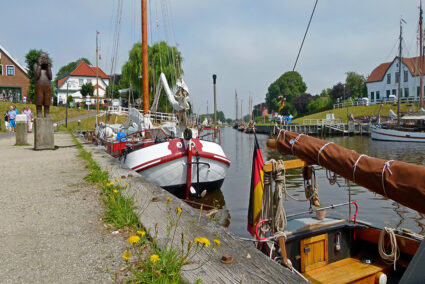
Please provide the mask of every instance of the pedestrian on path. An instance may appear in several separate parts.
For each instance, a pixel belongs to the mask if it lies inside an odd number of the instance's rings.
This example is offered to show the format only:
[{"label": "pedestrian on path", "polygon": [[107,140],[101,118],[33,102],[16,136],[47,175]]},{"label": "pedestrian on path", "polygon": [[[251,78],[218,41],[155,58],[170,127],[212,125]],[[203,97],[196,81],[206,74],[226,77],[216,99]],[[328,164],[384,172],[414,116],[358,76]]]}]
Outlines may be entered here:
[{"label": "pedestrian on path", "polygon": [[32,131],[32,124],[33,118],[33,114],[29,106],[25,106],[23,110],[23,115],[24,113],[27,117],[27,131],[30,132]]},{"label": "pedestrian on path", "polygon": [[10,109],[8,113],[9,126],[10,124],[11,131],[15,132],[15,119],[17,114],[13,107],[14,106],[10,106]]},{"label": "pedestrian on path", "polygon": [[8,111],[6,111],[4,115],[4,119],[5,127],[6,130],[10,131],[10,128],[8,115]]}]

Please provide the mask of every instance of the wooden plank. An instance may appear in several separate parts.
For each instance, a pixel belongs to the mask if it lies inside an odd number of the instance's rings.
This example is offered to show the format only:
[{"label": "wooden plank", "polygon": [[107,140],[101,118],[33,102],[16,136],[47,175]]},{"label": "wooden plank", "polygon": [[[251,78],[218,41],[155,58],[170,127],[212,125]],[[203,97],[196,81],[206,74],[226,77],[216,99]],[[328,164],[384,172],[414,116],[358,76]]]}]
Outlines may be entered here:
[{"label": "wooden plank", "polygon": [[[284,167],[286,170],[298,168],[304,167],[306,164],[305,162],[299,159],[296,159],[292,160],[288,160],[283,162]],[[273,167],[272,163],[265,163],[263,167],[263,171],[266,172],[271,172],[273,171]]]},{"label": "wooden plank", "polygon": [[[329,235],[325,234],[320,235],[305,239],[300,241],[301,263],[301,272],[309,271],[327,265],[328,261],[328,236]],[[304,249],[308,248],[311,250],[307,253]]]},{"label": "wooden plank", "polygon": [[[193,283],[199,279],[204,283],[301,283],[303,279],[269,258],[254,247],[251,242],[243,241],[235,235],[206,216],[200,216],[199,211],[192,208],[184,202],[161,188],[151,183],[135,172],[119,164],[106,153],[89,144],[82,144],[86,151],[91,152],[94,159],[102,169],[108,171],[112,179],[126,177],[121,184],[131,184],[123,193],[134,200],[137,214],[141,223],[147,231],[154,232],[158,230],[157,238],[159,247],[165,245],[167,230],[167,223],[170,217],[167,208],[181,207],[182,213],[175,235],[180,236],[184,232],[186,248],[188,240],[193,241],[195,237],[205,237],[212,241],[218,236],[221,242],[220,247],[214,248],[215,252],[211,254],[211,250],[202,250],[193,257],[193,264],[183,267],[182,276],[186,282]],[[234,261],[230,264],[222,264],[219,258],[226,253],[232,254]],[[176,247],[181,247],[180,238],[176,237],[173,241]],[[166,201],[167,197],[172,198],[171,203]],[[207,259],[207,264],[199,267],[200,262],[204,264]]]}]

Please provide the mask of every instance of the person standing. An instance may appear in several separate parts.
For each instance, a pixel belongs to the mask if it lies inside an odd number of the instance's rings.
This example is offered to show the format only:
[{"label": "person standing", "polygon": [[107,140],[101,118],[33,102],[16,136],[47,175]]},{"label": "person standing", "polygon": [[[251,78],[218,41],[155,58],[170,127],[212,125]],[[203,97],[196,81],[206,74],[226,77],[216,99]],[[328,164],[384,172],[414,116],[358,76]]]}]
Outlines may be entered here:
[{"label": "person standing", "polygon": [[4,115],[4,119],[5,127],[6,130],[10,131],[9,120],[8,115],[8,111],[6,111]]},{"label": "person standing", "polygon": [[15,132],[15,124],[16,112],[13,107],[14,106],[10,106],[10,109],[8,113],[9,124],[11,129],[11,131]]},{"label": "person standing", "polygon": [[27,131],[30,132],[32,131],[32,124],[33,114],[29,106],[25,106],[23,110],[23,114],[25,114],[27,118]]},{"label": "person standing", "polygon": [[15,110],[16,115],[19,114],[19,111],[15,105],[13,107],[14,112]]}]

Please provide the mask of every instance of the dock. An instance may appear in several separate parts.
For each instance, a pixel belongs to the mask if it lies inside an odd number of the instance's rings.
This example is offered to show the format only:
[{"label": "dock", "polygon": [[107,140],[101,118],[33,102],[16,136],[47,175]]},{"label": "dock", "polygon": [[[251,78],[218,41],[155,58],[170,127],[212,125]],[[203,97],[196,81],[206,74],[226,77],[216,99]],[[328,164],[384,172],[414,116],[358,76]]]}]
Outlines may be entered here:
[{"label": "dock", "polygon": [[265,134],[276,133],[278,128],[283,129],[294,132],[307,134],[314,136],[346,135],[370,135],[370,130],[369,123],[343,123],[336,120],[320,119],[305,119],[302,124],[298,124],[266,125],[256,125],[256,132],[258,133]]},{"label": "dock", "polygon": [[[160,247],[164,244],[166,235],[166,226],[169,217],[167,207],[182,208],[181,225],[177,229],[176,235],[180,236],[183,231],[186,240],[192,240],[196,237],[205,237],[211,240],[218,238],[222,244],[216,248],[216,253],[212,255],[204,249],[194,257],[194,263],[184,267],[182,274],[183,280],[193,283],[199,279],[204,283],[301,283],[303,279],[269,258],[255,248],[252,242],[241,239],[208,217],[201,214],[199,210],[194,209],[181,200],[119,163],[105,152],[90,144],[83,144],[84,149],[91,153],[93,158],[103,170],[108,170],[111,179],[122,179],[122,185],[130,184],[123,193],[128,197],[132,197],[138,209],[136,213],[140,222],[147,231],[154,232],[156,227],[158,231],[158,243]],[[220,260],[224,254],[230,254],[234,261],[230,264],[224,264]],[[197,264],[208,258],[212,259],[200,268]],[[180,248],[180,238],[175,238],[174,244]],[[167,202],[167,197],[171,198],[171,202]],[[80,138],[82,143],[84,138]],[[147,208],[143,210],[139,208]]]}]

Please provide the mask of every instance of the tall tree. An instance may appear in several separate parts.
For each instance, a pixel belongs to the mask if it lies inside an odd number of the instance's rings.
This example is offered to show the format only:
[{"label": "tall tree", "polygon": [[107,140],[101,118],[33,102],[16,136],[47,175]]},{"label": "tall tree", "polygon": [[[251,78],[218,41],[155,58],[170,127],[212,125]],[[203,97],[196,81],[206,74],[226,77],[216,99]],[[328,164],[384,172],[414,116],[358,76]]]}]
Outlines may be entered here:
[{"label": "tall tree", "polygon": [[362,75],[358,74],[354,72],[347,72],[346,75],[347,75],[346,80],[346,86],[350,91],[352,97],[357,98],[361,98],[367,96],[367,90],[365,82],[365,77]]},{"label": "tall tree", "polygon": [[291,103],[294,98],[302,94],[306,91],[307,87],[301,76],[298,72],[294,71],[288,71],[282,75],[268,87],[268,92],[266,95],[266,104],[269,111],[277,111],[279,108],[281,100],[284,96],[286,99],[285,106],[283,110],[283,114],[291,109]]},{"label": "tall tree", "polygon": [[351,96],[350,91],[350,89],[340,82],[333,86],[333,87],[330,93],[330,97],[334,100],[338,99],[342,99],[344,100],[350,97]]},{"label": "tall tree", "polygon": [[307,93],[305,93],[292,99],[292,104],[296,109],[298,111],[298,115],[302,115],[306,113],[307,111],[307,107],[308,105],[313,99],[311,95]]},{"label": "tall tree", "polygon": [[[181,65],[182,59],[181,54],[176,47],[167,45],[167,43],[163,41],[159,43],[156,43],[152,46],[148,46],[149,78],[149,90],[151,103],[153,99],[153,95],[161,72],[165,74],[170,88],[174,88],[177,79],[183,72]],[[122,84],[129,87],[131,82],[132,87],[136,89],[136,93],[142,95],[142,81],[141,76],[142,72],[141,55],[141,42],[135,44],[129,53],[129,58],[122,68]],[[158,111],[167,111],[168,101],[166,97],[162,94],[159,101]]]},{"label": "tall tree", "polygon": [[[31,103],[35,101],[35,80],[34,65],[37,61],[37,60],[39,53],[43,52],[48,53],[41,49],[37,50],[38,49],[30,49],[26,55],[25,56],[25,61],[27,65],[28,71],[28,75],[30,82],[28,93],[28,99]],[[51,93],[54,93],[53,89]],[[53,60],[50,57],[51,61]]]}]

